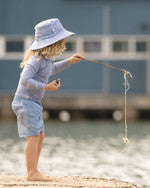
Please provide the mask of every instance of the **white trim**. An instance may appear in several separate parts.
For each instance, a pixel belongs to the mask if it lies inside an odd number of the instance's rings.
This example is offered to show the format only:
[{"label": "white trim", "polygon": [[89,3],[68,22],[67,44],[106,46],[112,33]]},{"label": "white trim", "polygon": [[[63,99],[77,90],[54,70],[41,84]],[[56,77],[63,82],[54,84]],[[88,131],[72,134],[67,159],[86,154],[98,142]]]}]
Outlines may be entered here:
[{"label": "white trim", "polygon": [[6,49],[5,43],[6,45],[5,38],[5,37],[1,35],[0,36],[0,59],[4,57],[5,53],[5,47]]},{"label": "white trim", "polygon": [[27,35],[29,36],[25,36],[24,39],[24,50],[27,50],[30,46],[33,39],[34,39],[33,36]]},{"label": "white trim", "polygon": [[146,76],[146,93],[149,94],[150,94],[150,55],[148,59],[147,58],[146,67],[146,74],[145,72]]},{"label": "white trim", "polygon": [[[59,58],[66,58],[73,55],[74,53],[78,53],[86,57],[87,58],[99,60],[101,59],[105,59],[109,61],[112,60],[146,60],[149,58],[150,48],[150,35],[79,35],[67,39],[68,42],[75,42],[75,45],[76,49],[70,52],[65,51]],[[21,39],[24,43],[24,50],[28,49],[33,39],[33,35],[0,35],[0,44],[1,48],[0,53],[0,60],[4,59],[21,60],[23,55],[23,53],[19,52],[6,52],[6,47],[5,49],[6,42],[7,40],[12,41],[21,41]],[[84,52],[84,41],[99,41],[101,44],[101,50],[97,52]],[[114,41],[127,41],[128,45],[128,50],[124,52],[113,52],[112,46],[113,42]],[[136,42],[139,41],[146,41],[147,45],[147,51],[145,52],[136,52]]]},{"label": "white trim", "polygon": [[84,51],[83,50],[83,45],[84,41],[83,37],[80,36],[76,38],[76,52],[82,55],[83,55]]}]

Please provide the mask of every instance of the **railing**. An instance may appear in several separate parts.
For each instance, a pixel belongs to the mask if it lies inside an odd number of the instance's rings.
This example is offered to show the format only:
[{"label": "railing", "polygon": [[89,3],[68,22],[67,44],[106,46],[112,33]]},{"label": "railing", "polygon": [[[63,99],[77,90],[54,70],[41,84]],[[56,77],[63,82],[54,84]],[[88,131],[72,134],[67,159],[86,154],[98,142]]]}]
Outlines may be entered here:
[{"label": "railing", "polygon": [[[73,54],[74,53],[79,53],[83,55],[85,57],[100,60],[98,59],[115,60],[139,60],[143,59],[146,60],[150,57],[149,52],[150,54],[150,35],[81,35],[73,37],[67,39],[66,43],[67,49],[59,58],[65,58]],[[24,51],[30,47],[30,44],[33,39],[33,36],[29,35],[0,35],[0,44],[1,48],[0,53],[0,59],[8,59],[6,60],[13,59],[18,60],[22,59],[22,58]]]}]

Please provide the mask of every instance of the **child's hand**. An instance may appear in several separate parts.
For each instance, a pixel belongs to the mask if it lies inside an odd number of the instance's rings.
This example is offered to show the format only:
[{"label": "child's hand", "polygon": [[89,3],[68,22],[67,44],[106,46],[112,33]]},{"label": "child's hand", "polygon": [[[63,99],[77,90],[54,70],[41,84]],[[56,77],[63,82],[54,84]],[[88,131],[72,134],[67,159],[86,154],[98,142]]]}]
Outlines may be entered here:
[{"label": "child's hand", "polygon": [[67,59],[67,60],[70,66],[72,64],[78,63],[83,59],[85,59],[83,57],[77,54],[74,54],[73,56]]},{"label": "child's hand", "polygon": [[44,90],[49,91],[55,91],[59,89],[60,87],[60,79],[56,79],[58,80],[55,80],[51,82],[48,84],[47,83],[45,87]]}]

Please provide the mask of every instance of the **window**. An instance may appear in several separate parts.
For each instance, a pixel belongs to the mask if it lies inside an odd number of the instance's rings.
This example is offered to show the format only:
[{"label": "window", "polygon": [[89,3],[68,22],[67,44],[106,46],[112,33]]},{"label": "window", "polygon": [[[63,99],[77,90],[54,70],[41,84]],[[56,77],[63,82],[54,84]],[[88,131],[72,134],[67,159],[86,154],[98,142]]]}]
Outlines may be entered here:
[{"label": "window", "polygon": [[75,42],[67,41],[66,42],[66,50],[67,52],[71,52],[76,50],[76,46]]},{"label": "window", "polygon": [[14,41],[10,40],[12,41],[7,40],[9,41],[6,41],[6,52],[23,52],[24,50],[24,41],[15,41],[17,40]]},{"label": "window", "polygon": [[146,43],[145,41],[137,41],[136,44],[136,51],[139,52],[146,52],[147,48]]},{"label": "window", "polygon": [[113,44],[113,51],[116,52],[127,52],[128,50],[128,45],[127,41],[114,41]]},{"label": "window", "polygon": [[101,50],[101,42],[97,41],[85,41],[84,44],[84,52],[100,52]]}]

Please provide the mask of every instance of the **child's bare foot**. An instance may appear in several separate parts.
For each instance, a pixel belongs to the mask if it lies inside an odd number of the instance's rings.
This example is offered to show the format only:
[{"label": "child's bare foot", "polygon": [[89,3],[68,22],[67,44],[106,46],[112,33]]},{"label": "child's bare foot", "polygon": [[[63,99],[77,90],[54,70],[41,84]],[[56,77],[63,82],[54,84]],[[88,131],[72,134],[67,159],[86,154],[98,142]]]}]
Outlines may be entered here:
[{"label": "child's bare foot", "polygon": [[34,172],[29,174],[31,175],[28,175],[26,179],[29,181],[53,181],[53,179],[49,176],[47,176],[43,174],[38,171]]}]

